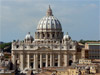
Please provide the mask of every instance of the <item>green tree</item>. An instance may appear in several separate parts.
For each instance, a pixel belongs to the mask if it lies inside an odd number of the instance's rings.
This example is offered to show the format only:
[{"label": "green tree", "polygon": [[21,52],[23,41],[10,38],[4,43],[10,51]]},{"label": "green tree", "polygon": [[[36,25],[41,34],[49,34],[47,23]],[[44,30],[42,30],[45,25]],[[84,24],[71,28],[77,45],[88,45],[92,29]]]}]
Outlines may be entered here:
[{"label": "green tree", "polygon": [[0,44],[0,49],[1,49],[5,50],[3,51],[6,52],[4,51],[11,52],[11,42],[7,43]]}]

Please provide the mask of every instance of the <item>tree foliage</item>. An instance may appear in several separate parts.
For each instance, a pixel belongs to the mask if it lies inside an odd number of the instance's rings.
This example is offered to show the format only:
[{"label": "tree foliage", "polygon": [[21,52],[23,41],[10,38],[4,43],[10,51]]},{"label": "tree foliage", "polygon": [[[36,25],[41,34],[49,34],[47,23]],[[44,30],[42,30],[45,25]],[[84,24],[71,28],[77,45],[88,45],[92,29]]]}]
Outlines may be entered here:
[{"label": "tree foliage", "polygon": [[3,49],[5,53],[6,52],[11,52],[11,42],[7,43],[0,44],[0,49]]},{"label": "tree foliage", "polygon": [[84,40],[82,39],[78,42],[84,44],[87,42],[100,42],[100,40]]}]

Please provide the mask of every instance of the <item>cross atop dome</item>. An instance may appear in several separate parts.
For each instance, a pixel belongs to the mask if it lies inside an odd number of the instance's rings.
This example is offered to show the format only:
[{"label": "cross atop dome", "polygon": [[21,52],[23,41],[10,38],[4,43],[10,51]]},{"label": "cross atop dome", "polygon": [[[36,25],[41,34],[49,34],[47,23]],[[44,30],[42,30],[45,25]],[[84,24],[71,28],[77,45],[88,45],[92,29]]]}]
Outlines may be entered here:
[{"label": "cross atop dome", "polygon": [[50,4],[49,7],[47,11],[47,16],[53,16],[51,6],[50,8]]},{"label": "cross atop dome", "polygon": [[68,35],[68,32],[65,34]]}]

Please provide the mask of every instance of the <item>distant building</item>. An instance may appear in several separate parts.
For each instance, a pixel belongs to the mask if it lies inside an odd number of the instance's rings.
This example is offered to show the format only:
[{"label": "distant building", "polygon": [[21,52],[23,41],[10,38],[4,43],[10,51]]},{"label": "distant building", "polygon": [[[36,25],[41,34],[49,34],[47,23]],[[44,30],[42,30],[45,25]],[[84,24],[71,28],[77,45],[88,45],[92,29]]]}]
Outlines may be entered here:
[{"label": "distant building", "polygon": [[0,61],[4,56],[4,54],[3,50],[0,49]]},{"label": "distant building", "polygon": [[85,56],[87,56],[87,58],[92,59],[100,59],[100,42],[89,42],[85,43]]},{"label": "distant building", "polygon": [[57,71],[56,75],[85,75],[86,70],[77,70],[79,69],[68,67],[70,68],[64,69],[57,70]]},{"label": "distant building", "polygon": [[79,59],[79,64],[91,64],[91,60],[90,59],[86,59],[82,58],[83,59]]},{"label": "distant building", "polygon": [[14,70],[10,70],[10,61],[6,60],[1,60],[0,63],[0,75],[15,75],[15,71]]},{"label": "distant building", "polygon": [[65,36],[64,33],[63,34],[62,29],[61,24],[59,20],[53,16],[52,11],[52,10],[49,5],[49,9],[48,9],[46,14],[48,14],[40,20],[38,25],[37,27],[37,31],[35,33],[35,38],[32,37],[30,33],[27,34],[24,40],[25,41],[14,41],[12,44],[12,61],[14,65],[13,68],[15,69],[17,68],[21,70],[21,71],[25,69],[25,68],[32,69],[34,71],[38,71],[42,69],[44,67],[65,67],[69,66],[74,62],[76,62],[77,52],[77,43],[76,41],[72,41],[71,37],[68,34],[68,32]]}]

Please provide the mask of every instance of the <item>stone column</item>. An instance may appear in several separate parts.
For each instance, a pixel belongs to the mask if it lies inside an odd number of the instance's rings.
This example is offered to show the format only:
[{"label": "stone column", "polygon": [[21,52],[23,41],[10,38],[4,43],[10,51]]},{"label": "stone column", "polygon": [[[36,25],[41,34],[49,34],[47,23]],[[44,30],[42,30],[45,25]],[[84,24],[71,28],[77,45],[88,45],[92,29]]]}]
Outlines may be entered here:
[{"label": "stone column", "polygon": [[50,54],[50,67],[52,67],[53,63],[52,59],[53,60],[52,58],[52,54]]},{"label": "stone column", "polygon": [[66,53],[64,56],[64,67],[67,67],[68,65],[68,55]]},{"label": "stone column", "polygon": [[48,67],[48,54],[46,54],[46,67]]},{"label": "stone column", "polygon": [[56,54],[53,54],[53,66],[55,66],[55,58],[54,55]]},{"label": "stone column", "polygon": [[76,62],[76,54],[73,54],[73,62]]},{"label": "stone column", "polygon": [[22,52],[20,55],[20,63],[21,61],[20,65],[20,69],[23,70],[24,68],[24,56]]},{"label": "stone column", "polygon": [[62,55],[58,54],[58,67],[62,66],[61,65],[61,56]]},{"label": "stone column", "polygon": [[42,39],[42,34],[43,33],[39,32],[40,34],[39,39]]},{"label": "stone column", "polygon": [[27,67],[30,68],[30,56],[31,55],[27,54]]},{"label": "stone column", "polygon": [[50,39],[52,39],[52,33],[50,33]]},{"label": "stone column", "polygon": [[57,40],[57,32],[55,32],[55,37]]},{"label": "stone column", "polygon": [[37,32],[36,31],[37,35],[37,39],[39,39],[39,33]]},{"label": "stone column", "polygon": [[33,68],[36,69],[36,57],[34,53],[34,63]]},{"label": "stone column", "polygon": [[45,37],[47,40],[47,32],[45,32]]},{"label": "stone column", "polygon": [[38,54],[36,54],[36,58],[35,61],[36,59],[35,65],[36,63],[36,71],[38,71]]},{"label": "stone column", "polygon": [[13,57],[12,58],[13,68],[15,71],[16,67],[16,54],[13,53],[12,55]]},{"label": "stone column", "polygon": [[42,68],[42,54],[40,54],[40,68]]}]

